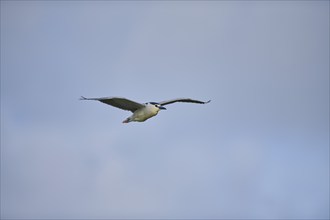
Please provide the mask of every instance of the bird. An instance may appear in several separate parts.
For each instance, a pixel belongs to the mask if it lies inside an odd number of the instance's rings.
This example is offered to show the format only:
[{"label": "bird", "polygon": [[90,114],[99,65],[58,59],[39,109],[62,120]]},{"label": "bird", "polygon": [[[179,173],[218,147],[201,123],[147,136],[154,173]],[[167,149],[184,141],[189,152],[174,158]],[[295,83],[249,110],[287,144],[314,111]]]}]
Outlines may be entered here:
[{"label": "bird", "polygon": [[81,96],[80,100],[90,100],[99,101],[101,102],[123,110],[131,111],[133,114],[129,117],[125,119],[122,123],[137,122],[143,122],[152,117],[156,116],[160,110],[165,110],[167,109],[163,106],[170,104],[178,102],[192,103],[201,104],[206,104],[210,102],[212,100],[209,100],[205,102],[188,98],[180,98],[159,102],[154,102],[140,103],[121,97],[113,97],[91,98],[87,98],[83,96]]}]

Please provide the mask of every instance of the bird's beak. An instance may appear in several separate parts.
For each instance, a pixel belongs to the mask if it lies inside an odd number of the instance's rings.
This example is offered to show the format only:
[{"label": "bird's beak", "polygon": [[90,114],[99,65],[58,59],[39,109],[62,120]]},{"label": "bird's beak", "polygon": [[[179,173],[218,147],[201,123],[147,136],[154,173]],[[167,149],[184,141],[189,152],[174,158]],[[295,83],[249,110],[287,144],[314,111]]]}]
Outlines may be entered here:
[{"label": "bird's beak", "polygon": [[166,110],[166,108],[162,106],[160,106],[159,109],[164,110]]}]

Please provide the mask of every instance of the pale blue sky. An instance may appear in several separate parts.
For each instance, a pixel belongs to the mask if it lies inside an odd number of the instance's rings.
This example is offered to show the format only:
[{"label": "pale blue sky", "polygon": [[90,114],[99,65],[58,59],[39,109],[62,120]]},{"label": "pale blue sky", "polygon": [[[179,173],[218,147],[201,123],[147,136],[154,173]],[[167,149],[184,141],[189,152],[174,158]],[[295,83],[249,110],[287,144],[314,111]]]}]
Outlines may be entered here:
[{"label": "pale blue sky", "polygon": [[[329,1],[168,1],[120,1],[20,2],[1,1],[1,218],[8,218],[254,218],[297,218],[329,218]],[[83,102],[78,100],[81,95],[88,97],[121,96],[142,102],[159,101],[180,97],[187,97],[213,101],[208,105],[173,104],[153,118],[143,123],[121,124],[130,113],[96,102]]]}]

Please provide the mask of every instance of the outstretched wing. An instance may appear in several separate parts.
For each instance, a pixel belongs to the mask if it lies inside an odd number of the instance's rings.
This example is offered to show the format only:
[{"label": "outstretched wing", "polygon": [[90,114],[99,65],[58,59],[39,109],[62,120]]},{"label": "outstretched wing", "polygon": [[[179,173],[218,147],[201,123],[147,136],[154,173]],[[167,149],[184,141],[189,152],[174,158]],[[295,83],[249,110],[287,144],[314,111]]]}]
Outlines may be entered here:
[{"label": "outstretched wing", "polygon": [[197,100],[195,100],[188,98],[177,98],[179,99],[175,99],[161,102],[159,104],[163,106],[166,105],[171,104],[177,102],[195,103],[200,104],[205,104],[210,102],[212,100],[210,100],[206,102],[201,101]]},{"label": "outstretched wing", "polygon": [[140,103],[135,102],[125,98],[119,97],[112,97],[94,98],[86,98],[82,96],[81,96],[80,100],[95,100],[121,109],[126,110],[133,112],[134,112],[138,109],[144,107],[144,105]]}]

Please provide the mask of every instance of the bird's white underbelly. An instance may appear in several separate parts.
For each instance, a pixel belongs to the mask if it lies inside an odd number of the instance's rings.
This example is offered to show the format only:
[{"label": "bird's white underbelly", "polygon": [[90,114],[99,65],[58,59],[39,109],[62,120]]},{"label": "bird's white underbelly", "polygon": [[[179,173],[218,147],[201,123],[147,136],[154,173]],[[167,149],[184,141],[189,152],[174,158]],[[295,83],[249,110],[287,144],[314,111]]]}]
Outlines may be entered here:
[{"label": "bird's white underbelly", "polygon": [[138,109],[132,116],[132,121],[137,121],[141,122],[146,120],[156,115],[157,115],[159,110],[158,109],[150,108],[141,108],[143,109]]}]

